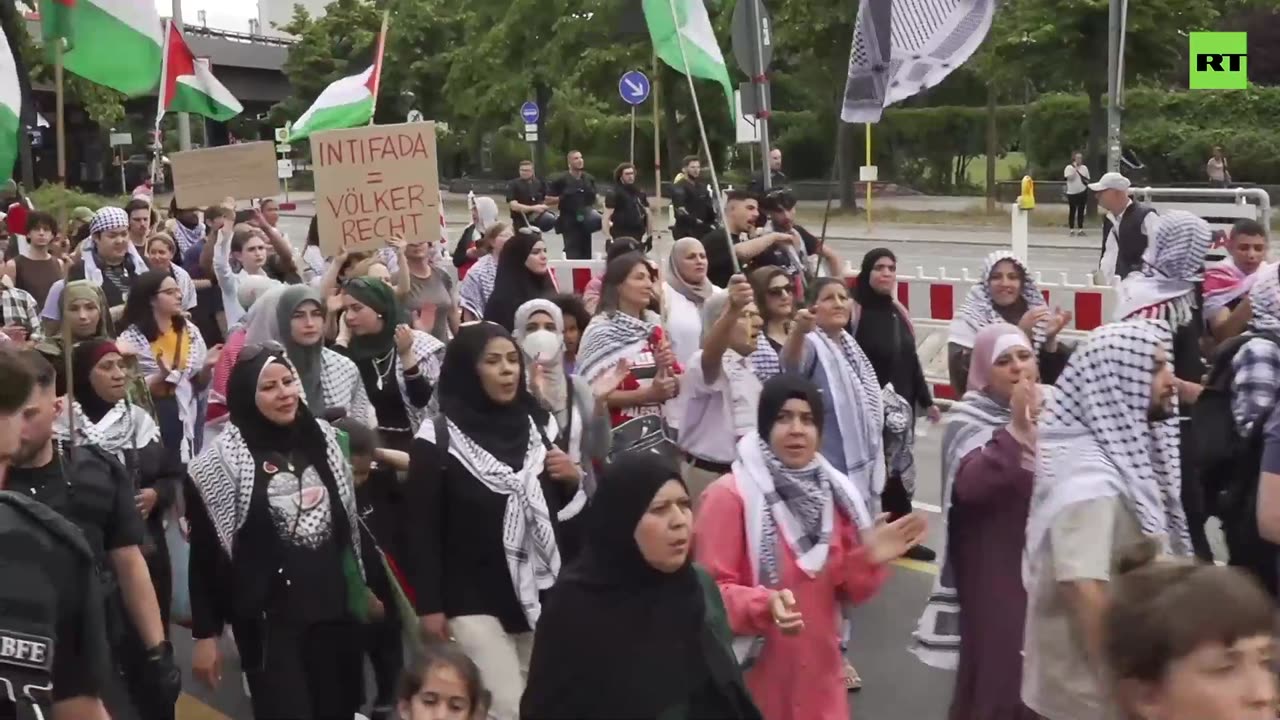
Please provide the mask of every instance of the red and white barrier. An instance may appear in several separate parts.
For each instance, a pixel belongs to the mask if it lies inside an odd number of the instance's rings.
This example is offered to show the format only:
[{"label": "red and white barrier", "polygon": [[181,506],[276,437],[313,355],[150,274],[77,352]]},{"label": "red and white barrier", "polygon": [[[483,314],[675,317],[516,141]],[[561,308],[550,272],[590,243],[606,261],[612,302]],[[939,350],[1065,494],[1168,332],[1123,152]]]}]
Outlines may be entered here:
[{"label": "red and white barrier", "polygon": [[[913,319],[947,321],[952,319],[970,288],[979,281],[966,269],[962,269],[959,277],[949,276],[944,268],[939,268],[936,275],[930,275],[918,266],[915,275],[899,275],[898,298],[909,310]],[[1113,287],[1094,285],[1090,279],[1080,283],[1071,283],[1064,272],[1057,282],[1048,281],[1036,273],[1037,284],[1049,305],[1073,311],[1072,329],[1087,332],[1110,320],[1114,312],[1115,294]],[[554,260],[549,263],[559,288],[581,294],[594,275],[603,272],[604,260]],[[851,286],[857,279],[850,274],[848,281]]]}]

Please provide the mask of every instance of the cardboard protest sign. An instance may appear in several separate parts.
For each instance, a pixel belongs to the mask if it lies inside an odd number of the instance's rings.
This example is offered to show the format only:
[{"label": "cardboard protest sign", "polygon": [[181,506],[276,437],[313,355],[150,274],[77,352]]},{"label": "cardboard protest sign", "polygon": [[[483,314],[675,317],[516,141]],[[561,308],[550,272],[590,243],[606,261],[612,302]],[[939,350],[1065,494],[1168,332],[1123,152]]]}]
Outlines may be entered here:
[{"label": "cardboard protest sign", "polygon": [[200,208],[219,204],[226,198],[247,199],[276,196],[280,191],[276,171],[276,155],[273,142],[261,141],[172,153],[170,158],[175,194],[180,208]]},{"label": "cardboard protest sign", "polygon": [[316,211],[322,253],[329,257],[342,249],[350,252],[381,247],[394,235],[409,241],[440,241],[439,204],[439,186],[434,121],[391,125],[378,125],[316,133],[310,137],[316,192]]}]

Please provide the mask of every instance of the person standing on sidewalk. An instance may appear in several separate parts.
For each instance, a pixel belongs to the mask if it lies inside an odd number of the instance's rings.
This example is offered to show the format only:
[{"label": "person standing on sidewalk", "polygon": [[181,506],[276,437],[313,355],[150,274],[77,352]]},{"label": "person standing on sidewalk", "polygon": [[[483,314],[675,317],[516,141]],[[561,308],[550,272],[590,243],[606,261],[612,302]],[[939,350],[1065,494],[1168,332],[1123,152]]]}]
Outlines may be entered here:
[{"label": "person standing on sidewalk", "polygon": [[1106,217],[1103,224],[1104,240],[1099,270],[1109,284],[1115,278],[1124,279],[1128,274],[1142,268],[1142,256],[1158,222],[1158,216],[1153,208],[1133,201],[1129,196],[1130,180],[1120,173],[1108,172],[1103,175],[1098,182],[1089,184],[1088,189],[1097,193],[1098,204],[1106,210]]},{"label": "person standing on sidewalk", "polygon": [[1069,210],[1069,234],[1083,236],[1085,232],[1084,227],[1084,216],[1087,199],[1088,185],[1090,178],[1089,168],[1083,163],[1083,154],[1075,151],[1072,158],[1072,162],[1065,167],[1064,176],[1066,183],[1065,191]]},{"label": "person standing on sidewalk", "polygon": [[510,181],[507,186],[506,197],[512,220],[512,227],[516,229],[532,226],[545,233],[553,230],[556,226],[558,217],[546,200],[547,192],[547,183],[536,176],[532,160],[522,160],[519,164],[519,177]]},{"label": "person standing on sidewalk", "polygon": [[671,193],[674,221],[672,232],[675,239],[686,237],[702,238],[712,231],[716,224],[716,214],[715,203],[709,183],[701,177],[701,161],[695,154],[683,158],[683,171],[673,184]]},{"label": "person standing on sidewalk", "polygon": [[563,236],[565,256],[570,259],[590,259],[592,250],[592,234],[602,228],[602,219],[597,207],[598,198],[595,178],[584,171],[585,162],[580,151],[574,150],[567,153],[568,171],[553,180],[547,191],[546,205],[554,204],[561,212],[557,231]]},{"label": "person standing on sidewalk", "polygon": [[1229,169],[1227,160],[1225,157],[1221,146],[1215,145],[1212,150],[1212,155],[1206,164],[1206,172],[1211,186],[1225,188],[1232,180]]}]

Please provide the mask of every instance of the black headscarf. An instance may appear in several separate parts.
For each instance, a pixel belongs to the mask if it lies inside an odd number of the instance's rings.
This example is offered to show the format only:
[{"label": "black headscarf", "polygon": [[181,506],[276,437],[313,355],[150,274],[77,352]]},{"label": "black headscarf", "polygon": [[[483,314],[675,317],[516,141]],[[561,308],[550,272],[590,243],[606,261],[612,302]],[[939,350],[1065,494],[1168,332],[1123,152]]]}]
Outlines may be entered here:
[{"label": "black headscarf", "polygon": [[526,262],[534,246],[543,240],[539,233],[519,233],[505,244],[500,253],[494,283],[494,288],[484,310],[484,320],[499,324],[509,331],[513,330],[514,316],[517,309],[528,300],[551,297],[555,292],[549,273],[540,275],[531,272],[526,266]]},{"label": "black headscarf", "polygon": [[[539,426],[545,426],[549,415],[530,393],[525,380],[524,358],[519,346],[508,331],[494,323],[480,322],[462,326],[446,350],[436,391],[441,412],[465,434],[497,459],[517,469],[522,467],[529,440],[528,420],[531,416]],[[517,379],[519,386],[515,400],[505,404],[496,403],[484,390],[478,368],[487,345],[493,338],[504,338],[510,341],[519,358],[520,368]]]},{"label": "black headscarf", "polygon": [[93,388],[90,379],[91,372],[99,361],[107,354],[119,351],[114,341],[106,338],[95,338],[79,342],[74,347],[72,353],[72,391],[73,397],[88,418],[95,423],[102,419],[114,404],[102,399]]},{"label": "black headscarf", "polygon": [[803,376],[793,373],[784,373],[770,378],[763,385],[758,404],[757,429],[761,438],[767,443],[778,416],[786,402],[791,399],[801,399],[809,404],[820,438],[823,430],[824,420],[824,406],[821,392],[815,384]]},{"label": "black headscarf", "polygon": [[880,292],[871,287],[871,276],[875,263],[884,258],[891,258],[896,264],[896,256],[888,249],[878,248],[870,251],[864,256],[858,281],[854,290],[854,298],[860,307],[854,338],[867,356],[876,373],[878,382],[882,386],[892,382],[897,393],[913,401],[916,393],[915,370],[917,365],[915,340],[911,327],[891,295]]},{"label": "black headscarf", "polygon": [[523,720],[581,720],[650,719],[685,702],[710,684],[723,665],[733,662],[726,649],[707,638],[706,609],[701,584],[691,562],[673,573],[663,573],[646,562],[635,539],[636,528],[660,488],[669,481],[682,482],[677,469],[666,459],[646,452],[622,456],[607,467],[586,515],[586,541],[582,557],[564,570],[549,595],[538,623],[526,689],[520,706]]},{"label": "black headscarf", "polygon": [[[300,445],[299,432],[304,425],[314,425],[315,419],[301,402],[294,423],[287,426],[278,425],[265,417],[258,408],[256,401],[258,382],[267,364],[278,364],[294,370],[283,351],[277,352],[265,350],[249,357],[240,355],[229,376],[226,395],[230,422],[238,428],[250,451],[276,451],[288,455]],[[323,444],[318,452],[323,464]]]}]

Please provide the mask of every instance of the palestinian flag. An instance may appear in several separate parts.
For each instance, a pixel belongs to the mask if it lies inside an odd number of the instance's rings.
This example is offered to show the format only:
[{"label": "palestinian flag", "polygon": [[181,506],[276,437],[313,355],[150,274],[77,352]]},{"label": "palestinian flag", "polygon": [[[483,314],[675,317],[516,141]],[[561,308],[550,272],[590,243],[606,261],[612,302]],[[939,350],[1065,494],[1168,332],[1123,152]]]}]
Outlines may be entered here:
[{"label": "palestinian flag", "polygon": [[155,4],[144,0],[42,0],[39,5],[45,47],[51,49],[63,42],[62,60],[64,69],[89,80],[132,96],[148,93],[156,87],[162,64],[162,26]]},{"label": "palestinian flag", "polygon": [[11,177],[18,153],[22,96],[16,60],[5,33],[0,32],[0,183]]},{"label": "palestinian flag", "polygon": [[213,75],[208,60],[194,56],[178,28],[170,21],[166,21],[167,28],[162,77],[158,93],[159,103],[157,127],[164,112],[185,112],[197,114],[217,121],[226,121],[242,112],[243,108],[239,102]]},{"label": "palestinian flag", "polygon": [[309,108],[290,128],[288,140],[292,142],[305,138],[316,132],[353,127],[371,122],[374,114],[382,66],[388,16],[384,13],[382,27],[376,44],[373,63],[362,72],[336,80],[325,89]]}]

